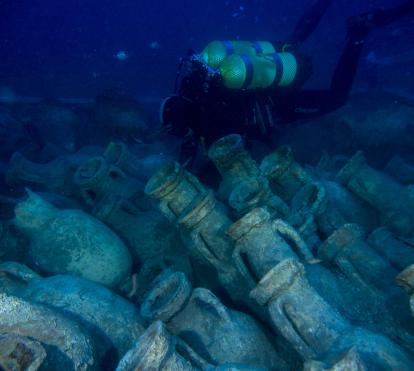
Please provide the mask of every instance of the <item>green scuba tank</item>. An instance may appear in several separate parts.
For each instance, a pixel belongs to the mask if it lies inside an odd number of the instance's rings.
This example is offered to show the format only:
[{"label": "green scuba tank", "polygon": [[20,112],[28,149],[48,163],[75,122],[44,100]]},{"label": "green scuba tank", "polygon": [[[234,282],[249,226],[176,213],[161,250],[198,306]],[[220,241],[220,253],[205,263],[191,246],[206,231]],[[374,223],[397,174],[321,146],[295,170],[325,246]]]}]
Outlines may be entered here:
[{"label": "green scuba tank", "polygon": [[245,54],[233,54],[227,57],[220,65],[219,70],[225,86],[231,89],[246,89],[267,88],[271,86],[280,86],[282,87],[290,85],[294,80],[297,73],[297,61],[294,55],[288,52],[264,54],[253,55]]},{"label": "green scuba tank", "polygon": [[264,41],[256,41],[252,42],[248,41],[213,41],[208,44],[203,50],[200,54],[202,60],[212,68],[218,68],[223,61],[229,56],[235,53],[238,54],[245,54],[251,56],[258,54],[270,54],[275,52],[275,48],[270,42]]}]

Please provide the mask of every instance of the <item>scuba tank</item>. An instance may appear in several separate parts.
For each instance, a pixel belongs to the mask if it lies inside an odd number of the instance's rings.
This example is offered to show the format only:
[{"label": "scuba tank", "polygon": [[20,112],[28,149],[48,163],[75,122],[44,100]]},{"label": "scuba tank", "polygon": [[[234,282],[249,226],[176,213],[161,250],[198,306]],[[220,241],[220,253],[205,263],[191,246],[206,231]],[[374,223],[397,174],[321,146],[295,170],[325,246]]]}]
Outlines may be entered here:
[{"label": "scuba tank", "polygon": [[232,54],[224,59],[219,68],[220,74],[222,78],[224,86],[231,89],[246,89],[267,88],[275,86],[284,87],[290,85],[295,79],[297,72],[297,61],[294,55],[288,52],[283,52],[279,53],[275,52],[271,54],[258,54],[254,55],[244,54]]},{"label": "scuba tank", "polygon": [[245,54],[250,56],[254,56],[258,54],[270,54],[275,52],[275,49],[271,42],[263,41],[256,41],[252,42],[248,41],[214,41],[209,43],[200,54],[201,60],[212,68],[218,68],[225,59],[233,54]]}]

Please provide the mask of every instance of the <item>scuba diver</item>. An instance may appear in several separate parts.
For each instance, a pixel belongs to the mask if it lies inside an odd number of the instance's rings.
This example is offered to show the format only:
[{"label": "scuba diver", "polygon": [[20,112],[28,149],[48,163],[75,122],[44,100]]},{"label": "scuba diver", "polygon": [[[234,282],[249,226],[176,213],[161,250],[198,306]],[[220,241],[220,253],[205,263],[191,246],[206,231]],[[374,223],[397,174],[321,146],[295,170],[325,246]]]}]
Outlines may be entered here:
[{"label": "scuba diver", "polygon": [[298,47],[311,35],[333,0],[318,0],[299,20],[292,34],[285,43],[271,42],[213,41],[199,54],[189,51],[188,57],[182,60],[177,75],[174,94],[164,99],[160,112],[162,126],[172,134],[183,138],[180,156],[180,161],[185,167],[193,164],[200,142],[207,147],[220,137],[233,133],[239,133],[247,141],[255,139],[271,145],[271,138],[280,125],[289,123],[302,119],[320,116],[338,109],[346,103],[351,90],[364,42],[371,29],[385,26],[414,10],[414,0],[408,0],[400,6],[385,10],[381,9],[351,17],[347,21],[347,33],[345,46],[335,69],[329,89],[323,90],[300,90],[312,73],[312,58],[302,53]]}]

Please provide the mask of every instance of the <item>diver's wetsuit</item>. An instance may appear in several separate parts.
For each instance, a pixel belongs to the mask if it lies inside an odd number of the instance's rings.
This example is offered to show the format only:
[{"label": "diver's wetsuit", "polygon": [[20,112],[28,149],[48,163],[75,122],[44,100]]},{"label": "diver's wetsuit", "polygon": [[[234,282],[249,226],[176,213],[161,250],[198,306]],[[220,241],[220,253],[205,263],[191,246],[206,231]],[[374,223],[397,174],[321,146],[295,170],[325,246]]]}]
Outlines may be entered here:
[{"label": "diver's wetsuit", "polygon": [[[332,78],[330,88],[325,90],[300,90],[312,73],[311,58],[301,54],[298,48],[313,32],[332,1],[333,0],[318,0],[316,4],[307,11],[299,21],[287,43],[292,46],[287,50],[295,56],[298,62],[298,72],[292,84],[288,87],[273,89],[263,89],[236,91],[225,88],[220,84],[212,85],[206,93],[200,92],[196,74],[184,78],[178,93],[192,102],[187,118],[174,128],[172,132],[183,137],[181,160],[193,157],[201,137],[207,145],[227,134],[238,133],[250,139],[258,139],[268,143],[273,131],[278,125],[325,114],[334,111],[346,103],[353,83],[365,38],[373,27],[386,25],[398,18],[414,10],[414,0],[408,0],[402,5],[390,10],[379,10],[348,19],[348,29],[346,43]],[[284,46],[274,43],[277,51],[281,51]]]},{"label": "diver's wetsuit", "polygon": [[[398,7],[388,10],[379,10],[364,14],[348,19],[348,30],[344,49],[336,67],[328,90],[309,90],[299,91],[291,96],[283,106],[275,108],[277,112],[280,112],[285,121],[289,122],[308,117],[322,115],[333,111],[345,104],[348,99],[356,73],[365,38],[368,34],[371,28],[384,26],[409,13],[414,10],[414,1],[411,0]],[[299,44],[306,40],[310,34],[316,27],[332,0],[319,0],[314,6],[305,13],[298,23],[289,41],[294,44]]]}]

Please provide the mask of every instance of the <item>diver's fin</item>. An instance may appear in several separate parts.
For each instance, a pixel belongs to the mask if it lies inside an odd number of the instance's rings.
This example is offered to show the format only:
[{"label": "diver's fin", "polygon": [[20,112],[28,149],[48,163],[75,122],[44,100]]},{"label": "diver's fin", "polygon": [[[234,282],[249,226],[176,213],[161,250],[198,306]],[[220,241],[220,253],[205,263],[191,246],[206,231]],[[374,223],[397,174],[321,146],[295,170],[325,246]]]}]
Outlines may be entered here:
[{"label": "diver's fin", "polygon": [[397,20],[402,17],[414,12],[414,0],[408,0],[401,5],[394,8],[388,9],[384,9],[376,10],[348,18],[347,22],[348,32],[352,35],[358,37],[362,39],[367,35],[370,30],[376,27],[383,27]]},{"label": "diver's fin", "polygon": [[332,0],[318,0],[315,4],[308,9],[304,13],[297,23],[294,30],[288,39],[288,43],[293,44],[300,44],[304,42],[311,35],[318,25],[321,19],[326,12],[328,8],[332,2]]}]

